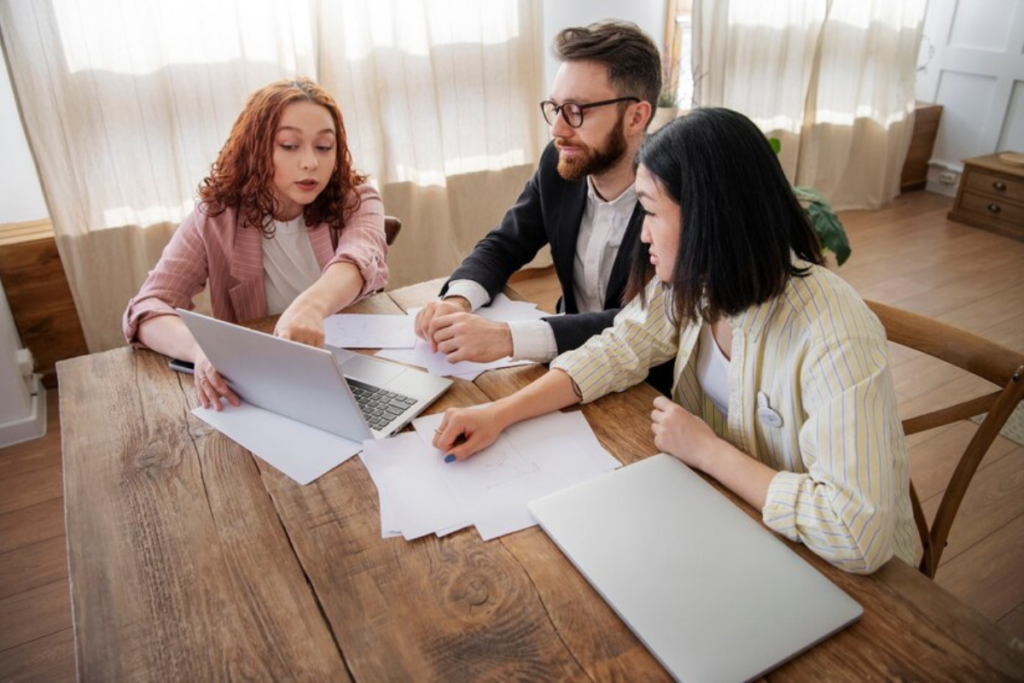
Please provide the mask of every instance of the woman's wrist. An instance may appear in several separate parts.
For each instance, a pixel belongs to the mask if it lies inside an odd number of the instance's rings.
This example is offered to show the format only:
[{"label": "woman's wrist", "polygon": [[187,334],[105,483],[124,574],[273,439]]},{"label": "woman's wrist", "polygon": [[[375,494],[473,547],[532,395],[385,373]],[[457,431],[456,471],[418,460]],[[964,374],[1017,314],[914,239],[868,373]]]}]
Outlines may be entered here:
[{"label": "woman's wrist", "polygon": [[728,470],[735,466],[737,457],[747,457],[728,442],[716,436],[712,441],[710,447],[701,449],[701,454],[695,464],[697,469],[720,481],[727,477]]},{"label": "woman's wrist", "polygon": [[511,396],[506,397],[493,402],[492,406],[494,422],[500,427],[499,431],[503,431],[511,425],[523,420],[525,416],[521,414],[521,410],[515,394]]}]

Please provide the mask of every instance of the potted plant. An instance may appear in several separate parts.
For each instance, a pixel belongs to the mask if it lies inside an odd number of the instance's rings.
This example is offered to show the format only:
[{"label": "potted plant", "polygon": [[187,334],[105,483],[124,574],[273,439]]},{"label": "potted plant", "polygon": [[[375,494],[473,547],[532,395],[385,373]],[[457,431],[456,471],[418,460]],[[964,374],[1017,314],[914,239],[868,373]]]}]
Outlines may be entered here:
[{"label": "potted plant", "polygon": [[653,116],[648,131],[652,133],[686,111],[679,107],[679,91],[678,64],[663,56],[662,63],[662,85],[657,102],[657,108]]},{"label": "potted plant", "polygon": [[[793,186],[794,193],[808,215],[824,251],[833,253],[839,266],[843,265],[851,254],[851,247],[843,225],[829,203],[814,188]],[[777,155],[781,148],[781,142],[776,138],[770,138],[769,142]]]}]

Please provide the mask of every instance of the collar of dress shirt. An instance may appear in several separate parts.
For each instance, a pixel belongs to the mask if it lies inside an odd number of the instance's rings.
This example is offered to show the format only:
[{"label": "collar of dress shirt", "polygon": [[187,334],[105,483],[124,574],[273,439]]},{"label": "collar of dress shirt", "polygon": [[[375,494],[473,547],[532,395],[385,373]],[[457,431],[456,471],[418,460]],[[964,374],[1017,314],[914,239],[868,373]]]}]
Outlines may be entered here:
[{"label": "collar of dress shirt", "polygon": [[636,200],[636,194],[635,183],[630,185],[627,189],[616,198],[610,201],[602,198],[594,186],[591,176],[587,176],[587,189],[589,201],[597,205],[603,204],[612,207],[618,212],[624,212],[627,210],[631,214],[635,206]]}]

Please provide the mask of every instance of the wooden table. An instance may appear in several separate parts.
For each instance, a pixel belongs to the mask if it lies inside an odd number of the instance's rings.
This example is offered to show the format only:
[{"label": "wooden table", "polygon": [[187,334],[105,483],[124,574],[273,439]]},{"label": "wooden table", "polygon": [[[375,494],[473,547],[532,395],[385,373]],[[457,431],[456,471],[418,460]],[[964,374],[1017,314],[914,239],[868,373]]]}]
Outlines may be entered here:
[{"label": "wooden table", "polygon": [[[535,527],[484,544],[473,530],[412,541],[380,538],[377,490],[357,457],[305,487],[300,486],[188,413],[197,403],[190,378],[171,372],[157,354],[120,349],[59,363],[67,528],[78,678],[85,680],[463,680],[662,680],[668,675],[541,531]],[[863,605],[863,620],[768,675],[771,680],[856,680],[879,679],[1024,680],[1024,646],[903,562],[893,560],[869,578],[841,573],[799,546],[790,546]],[[626,464],[655,453],[647,419],[655,391],[643,385],[581,408],[604,446]],[[459,380],[432,410],[475,404],[506,395],[543,373],[535,366],[485,373],[472,383]],[[352,312],[396,313],[436,295],[436,281],[378,296],[354,306]]]}]

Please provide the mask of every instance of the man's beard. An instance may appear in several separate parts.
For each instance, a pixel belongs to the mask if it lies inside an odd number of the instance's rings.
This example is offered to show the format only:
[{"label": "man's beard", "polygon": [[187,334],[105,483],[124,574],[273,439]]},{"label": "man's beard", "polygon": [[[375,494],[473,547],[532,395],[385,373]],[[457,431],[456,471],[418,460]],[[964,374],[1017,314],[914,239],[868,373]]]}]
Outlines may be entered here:
[{"label": "man's beard", "polygon": [[[589,175],[599,174],[611,168],[621,160],[627,149],[627,144],[623,128],[624,116],[625,112],[621,112],[617,123],[609,133],[601,147],[596,149],[579,143],[568,145],[579,151],[577,155],[567,158],[560,155],[558,160],[557,171],[562,178],[568,181],[578,181]],[[564,143],[561,138],[555,138],[555,144],[560,150]]]}]

